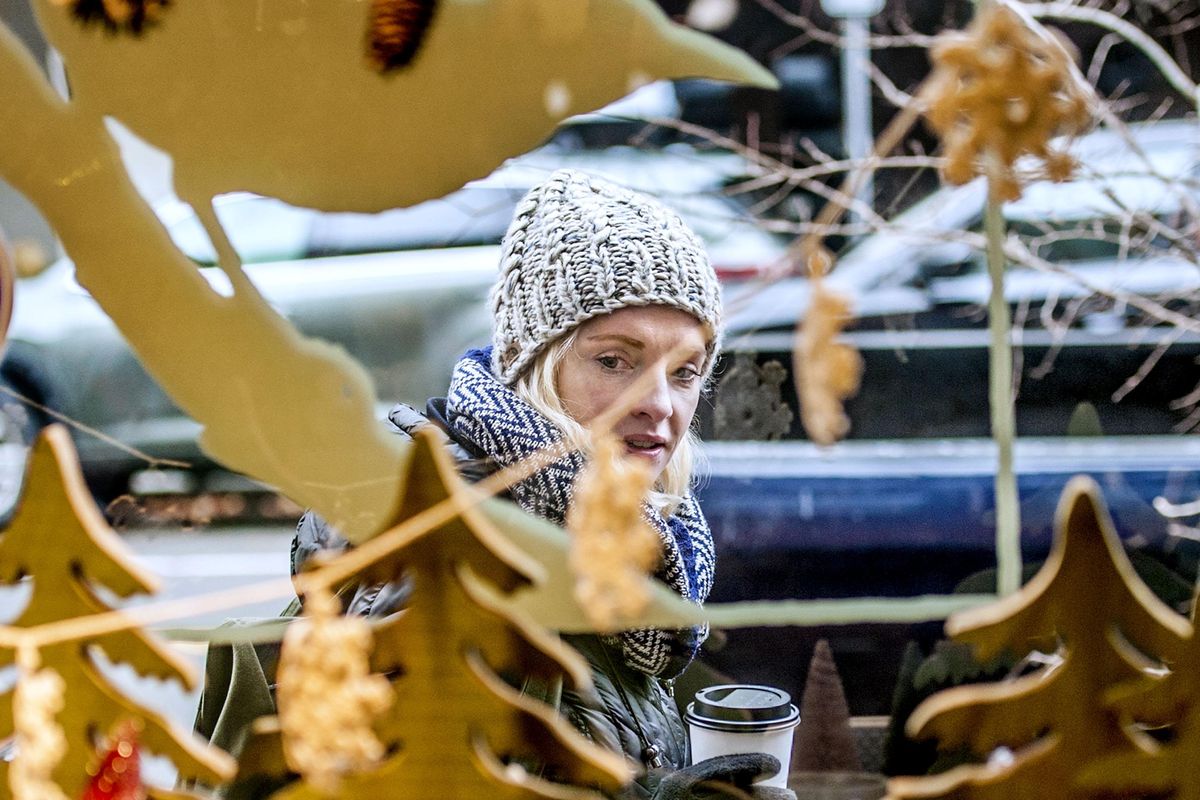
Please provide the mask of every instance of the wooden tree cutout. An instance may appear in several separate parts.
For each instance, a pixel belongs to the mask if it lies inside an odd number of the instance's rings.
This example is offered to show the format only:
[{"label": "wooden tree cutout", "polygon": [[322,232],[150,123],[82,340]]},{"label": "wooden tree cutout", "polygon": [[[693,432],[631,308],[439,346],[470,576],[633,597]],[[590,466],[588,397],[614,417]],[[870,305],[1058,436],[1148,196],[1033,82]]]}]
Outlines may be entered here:
[{"label": "wooden tree cutout", "polygon": [[[0,583],[15,584],[28,576],[33,588],[28,603],[12,625],[26,628],[111,610],[92,588],[99,585],[121,598],[156,591],[156,580],[133,562],[127,549],[103,519],[85,485],[69,435],[63,426],[48,426],[34,445],[27,477],[25,497],[0,541]],[[49,644],[41,648],[42,662],[65,680],[65,707],[58,720],[67,736],[67,752],[53,776],[69,797],[79,796],[88,781],[87,767],[95,760],[97,741],[94,737],[117,729],[119,724],[132,723],[140,728],[140,742],[147,750],[170,759],[183,777],[218,783],[231,775],[234,765],[226,753],[206,745],[151,710],[122,695],[101,672],[96,658],[100,650],[111,663],[129,665],[141,676],[177,680],[190,689],[195,682],[188,664],[141,629],[132,629],[83,640]],[[0,737],[12,734],[12,694],[0,698]],[[7,790],[7,762],[0,763],[0,792]],[[13,663],[15,652],[0,652],[0,666]]]},{"label": "wooden tree cutout", "polygon": [[[468,491],[436,435],[426,432],[417,434],[399,519],[408,519],[446,499],[463,500],[457,516],[424,534],[415,534],[361,570],[360,577],[371,582],[393,580],[403,571],[414,583],[410,605],[377,628],[372,669],[392,676],[396,698],[391,710],[376,724],[376,733],[390,752],[377,769],[344,777],[333,798],[370,798],[401,795],[414,800],[469,797],[510,798],[588,798],[597,796],[579,785],[615,789],[632,777],[622,758],[590,743],[549,705],[522,691],[520,681],[545,686],[561,680],[578,688],[591,684],[586,664],[573,650],[506,603],[505,594],[541,576],[541,567],[507,540],[480,512],[466,504]],[[329,796],[300,780],[274,795],[275,800],[311,800]],[[537,776],[521,765],[536,765],[545,775]],[[300,581],[320,579],[319,571]]]},{"label": "wooden tree cutout", "polygon": [[889,798],[967,798],[983,800],[1052,796],[1069,800],[1102,796],[1076,784],[1077,771],[1094,758],[1145,751],[1141,738],[1130,732],[1119,714],[1103,702],[1106,690],[1142,675],[1150,668],[1179,660],[1191,631],[1188,622],[1165,605],[1141,582],[1121,547],[1094,481],[1079,475],[1068,483],[1058,509],[1054,548],[1041,570],[1019,591],[994,604],[953,616],[946,625],[951,637],[971,644],[984,662],[1008,649],[1020,658],[1037,650],[1060,653],[1062,663],[1005,683],[955,687],[930,698],[915,710],[908,727],[912,736],[937,738],[941,746],[965,746],[982,758],[994,757],[1001,746],[1011,750],[1011,757],[992,758],[990,763],[962,765],[938,776],[896,779],[889,783]]},{"label": "wooden tree cutout", "polygon": [[1148,676],[1125,687],[1119,687],[1110,693],[1114,707],[1128,719],[1153,726],[1172,725],[1173,734],[1168,744],[1161,744],[1146,734],[1138,734],[1142,750],[1097,760],[1083,769],[1079,777],[1081,785],[1096,793],[1111,797],[1169,796],[1175,800],[1200,800],[1200,638],[1195,635],[1196,609],[1193,605],[1193,633],[1182,655],[1166,676]]}]

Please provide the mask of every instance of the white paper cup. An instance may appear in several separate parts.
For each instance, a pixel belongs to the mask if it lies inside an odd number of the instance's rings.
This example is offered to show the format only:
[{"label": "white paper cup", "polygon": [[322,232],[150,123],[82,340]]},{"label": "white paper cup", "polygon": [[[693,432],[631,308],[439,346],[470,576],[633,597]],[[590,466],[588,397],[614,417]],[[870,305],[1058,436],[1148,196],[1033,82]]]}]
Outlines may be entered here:
[{"label": "white paper cup", "polygon": [[770,687],[754,685],[719,685],[700,690],[686,709],[685,718],[688,722],[692,764],[716,756],[743,753],[767,753],[776,757],[782,766],[780,772],[762,781],[761,785],[785,787],[789,770],[793,733],[800,720],[798,710],[786,692]]}]

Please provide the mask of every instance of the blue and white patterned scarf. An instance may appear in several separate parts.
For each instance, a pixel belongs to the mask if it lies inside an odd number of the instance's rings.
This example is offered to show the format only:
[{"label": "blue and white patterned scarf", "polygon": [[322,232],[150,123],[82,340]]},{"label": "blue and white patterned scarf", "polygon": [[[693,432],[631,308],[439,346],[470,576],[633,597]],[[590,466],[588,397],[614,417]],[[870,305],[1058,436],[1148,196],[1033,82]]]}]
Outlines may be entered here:
[{"label": "blue and white patterned scarf", "polygon": [[[561,431],[491,373],[491,348],[467,352],[454,369],[447,397],[447,419],[453,432],[493,458],[502,467],[509,466],[562,439]],[[673,515],[666,519],[646,505],[646,518],[657,532],[662,544],[662,562],[655,576],[691,602],[703,603],[711,590],[715,562],[712,535],[695,498],[689,494]],[[619,646],[628,665],[647,674],[664,678],[677,676],[695,656],[708,633],[707,626],[678,630],[638,629],[606,637],[606,641]],[[579,452],[572,452],[510,488],[510,494],[523,509],[562,526],[571,500],[574,481],[586,462]]]}]

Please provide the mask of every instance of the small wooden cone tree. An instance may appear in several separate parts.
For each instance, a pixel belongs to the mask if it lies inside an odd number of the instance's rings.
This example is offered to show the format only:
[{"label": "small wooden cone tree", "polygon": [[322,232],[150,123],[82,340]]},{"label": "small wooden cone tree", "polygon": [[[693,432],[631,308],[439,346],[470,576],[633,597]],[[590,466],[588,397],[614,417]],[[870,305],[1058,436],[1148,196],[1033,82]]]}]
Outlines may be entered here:
[{"label": "small wooden cone tree", "polygon": [[[593,798],[599,796],[580,785],[615,789],[632,777],[620,756],[592,745],[550,706],[520,691],[522,680],[587,686],[591,681],[584,660],[556,637],[505,605],[504,595],[541,575],[541,567],[504,538],[483,515],[463,502],[454,517],[428,531],[401,538],[375,557],[368,552],[372,541],[338,560],[367,557],[367,563],[355,573],[367,581],[390,581],[404,572],[413,583],[410,605],[377,628],[372,668],[394,676],[395,703],[374,728],[389,753],[375,769],[345,776],[332,796],[301,780],[274,794],[274,800],[314,800],[329,796],[346,799],[402,796],[409,800],[459,798]],[[399,520],[411,519],[446,499],[455,503],[469,492],[435,434],[417,434]],[[521,764],[535,764],[555,779],[549,781],[524,769]]]},{"label": "small wooden cone tree", "polygon": [[[9,527],[0,538],[0,582],[13,585],[28,577],[32,584],[32,596],[12,626],[29,628],[111,610],[92,588],[99,585],[121,598],[155,591],[157,581],[134,563],[122,541],[105,523],[85,485],[69,435],[61,425],[47,426],[33,447],[24,497]],[[80,796],[89,778],[87,768],[97,760],[97,736],[103,737],[125,722],[139,728],[138,739],[143,748],[172,760],[182,777],[216,785],[231,774],[235,764],[224,752],[206,744],[123,694],[103,675],[96,657],[101,651],[110,663],[130,665],[140,676],[176,680],[191,689],[195,681],[188,664],[145,632],[136,628],[100,636],[49,644],[40,648],[41,661],[65,680],[65,708],[58,718],[67,738],[67,751],[53,776],[68,796]],[[11,696],[7,694],[0,703],[0,737],[13,734]],[[8,762],[0,762],[0,796],[8,796]],[[0,651],[0,666],[13,663],[15,652]]]},{"label": "small wooden cone tree", "polygon": [[1148,668],[1180,659],[1191,630],[1186,620],[1167,607],[1141,582],[1121,547],[1093,480],[1079,475],[1067,485],[1058,510],[1054,546],[1042,569],[1019,592],[991,605],[953,616],[946,625],[952,638],[972,644],[979,659],[985,661],[1008,649],[1020,658],[1035,651],[1059,651],[1062,664],[1004,683],[952,688],[931,697],[914,711],[908,731],[916,737],[936,737],[941,747],[967,746],[982,760],[1007,747],[1012,756],[985,763],[963,765],[936,776],[893,779],[889,784],[890,798],[958,798],[974,800],[1052,796],[1069,800],[1107,796],[1076,785],[1079,768],[1099,757],[1142,751],[1143,743],[1104,700],[1106,690],[1144,674]]},{"label": "small wooden cone tree", "polygon": [[829,644],[826,639],[819,639],[814,649],[801,702],[801,721],[794,741],[791,769],[798,771],[860,771],[862,767],[857,745],[850,724],[850,714],[843,687]]}]

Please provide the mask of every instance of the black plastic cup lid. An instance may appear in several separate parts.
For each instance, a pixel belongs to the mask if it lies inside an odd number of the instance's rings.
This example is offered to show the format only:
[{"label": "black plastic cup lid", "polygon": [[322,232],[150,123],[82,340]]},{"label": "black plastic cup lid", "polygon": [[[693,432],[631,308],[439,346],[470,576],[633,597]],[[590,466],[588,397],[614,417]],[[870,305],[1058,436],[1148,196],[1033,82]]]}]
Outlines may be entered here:
[{"label": "black plastic cup lid", "polygon": [[697,691],[694,702],[688,704],[685,716],[688,722],[703,727],[721,730],[766,730],[794,725],[798,721],[799,711],[791,702],[789,693],[772,687],[757,685],[717,685]]}]

